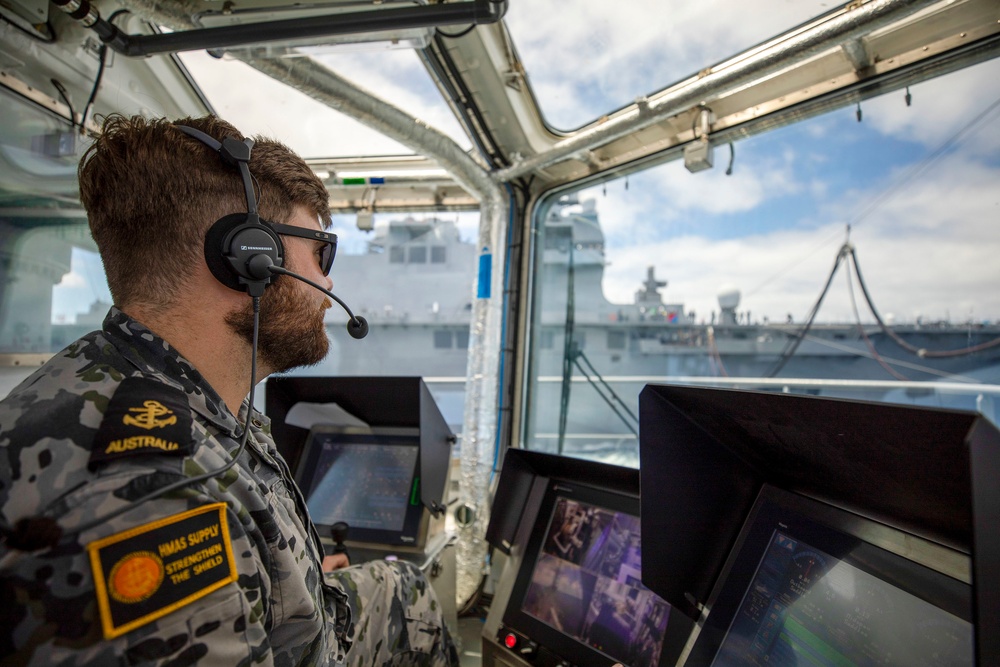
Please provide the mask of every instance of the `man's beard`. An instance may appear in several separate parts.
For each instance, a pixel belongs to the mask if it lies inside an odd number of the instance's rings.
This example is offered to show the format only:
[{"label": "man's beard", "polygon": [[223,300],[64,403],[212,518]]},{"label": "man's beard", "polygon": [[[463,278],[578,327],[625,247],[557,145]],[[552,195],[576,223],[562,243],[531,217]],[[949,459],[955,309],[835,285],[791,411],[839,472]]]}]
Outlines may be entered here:
[{"label": "man's beard", "polygon": [[[260,301],[258,344],[258,362],[267,367],[269,372],[281,372],[299,367],[317,364],[327,355],[329,345],[324,324],[324,312],[331,304],[326,300],[323,307],[312,307],[307,299],[296,290],[292,279],[279,277],[265,292]],[[250,345],[253,341],[253,317],[252,302],[248,302],[245,308],[233,312],[226,316],[225,322]]]}]

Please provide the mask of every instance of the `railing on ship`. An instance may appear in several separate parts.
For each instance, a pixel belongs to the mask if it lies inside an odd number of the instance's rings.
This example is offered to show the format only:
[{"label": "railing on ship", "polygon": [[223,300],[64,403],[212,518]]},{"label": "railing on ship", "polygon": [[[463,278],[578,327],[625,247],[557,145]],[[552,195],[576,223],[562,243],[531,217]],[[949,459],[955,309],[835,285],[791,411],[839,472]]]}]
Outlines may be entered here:
[{"label": "railing on ship", "polygon": [[[840,379],[711,377],[699,376],[612,376],[602,378],[623,397],[636,397],[646,384],[670,384],[717,387],[811,395],[912,405],[977,411],[995,423],[1000,425],[1000,385],[979,383],[856,380]],[[563,439],[562,454],[634,467],[638,466],[638,443],[635,434],[624,428],[611,428],[606,432],[568,432]],[[536,432],[527,435],[527,447],[546,451],[557,452],[559,433]],[[537,380],[539,386],[559,384],[563,379],[559,376],[541,376]],[[573,384],[585,384],[590,381],[585,377],[573,376]],[[607,423],[613,423],[613,416],[609,413]]]}]

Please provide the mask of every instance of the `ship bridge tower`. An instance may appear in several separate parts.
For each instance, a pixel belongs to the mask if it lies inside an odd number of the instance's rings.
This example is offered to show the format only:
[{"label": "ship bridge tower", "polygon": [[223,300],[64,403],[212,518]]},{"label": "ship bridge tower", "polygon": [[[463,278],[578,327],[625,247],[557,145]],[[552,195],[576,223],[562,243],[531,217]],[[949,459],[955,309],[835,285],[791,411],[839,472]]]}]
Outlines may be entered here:
[{"label": "ship bridge tower", "polygon": [[657,306],[662,305],[662,299],[658,289],[666,286],[668,281],[655,279],[655,267],[649,266],[647,269],[647,277],[641,289],[637,290],[635,296],[635,304],[641,306]]}]

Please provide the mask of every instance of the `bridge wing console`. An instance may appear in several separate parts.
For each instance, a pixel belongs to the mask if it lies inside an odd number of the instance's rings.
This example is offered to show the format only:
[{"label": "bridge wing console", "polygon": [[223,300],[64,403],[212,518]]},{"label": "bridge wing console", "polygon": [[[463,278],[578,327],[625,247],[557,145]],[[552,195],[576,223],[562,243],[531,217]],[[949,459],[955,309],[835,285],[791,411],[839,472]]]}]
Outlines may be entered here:
[{"label": "bridge wing console", "polygon": [[370,557],[409,552],[420,555],[444,530],[445,497],[454,438],[426,385],[420,377],[277,377],[267,380],[267,411],[272,419],[272,434],[305,497],[311,515],[325,539],[334,523],[345,522],[350,526],[346,541],[356,555]]},{"label": "bridge wing console", "polygon": [[483,666],[611,665],[617,662],[637,667],[675,664],[693,623],[642,584],[638,486],[638,470],[512,449],[506,455],[487,538],[508,557],[483,634]]},{"label": "bridge wing console", "polygon": [[975,413],[789,395],[696,387],[648,385],[640,395],[641,522],[643,582],[673,606],[699,621],[680,663],[690,667],[717,665],[945,665],[1000,664],[998,585],[1000,581],[1000,544],[992,517],[1000,516],[1000,498],[994,478],[1000,470],[1000,431]]},{"label": "bridge wing console", "polygon": [[[885,526],[767,485],[763,488],[731,558],[724,569],[710,611],[685,665],[862,664],[914,665],[974,665],[971,587],[965,555],[918,540],[906,540]],[[942,571],[921,564],[923,556]],[[893,551],[910,552],[905,557]]]},{"label": "bridge wing console", "polygon": [[455,439],[426,384],[420,377],[271,377],[266,386],[267,413],[272,418],[272,436],[294,475],[327,554],[346,553],[353,564],[384,558],[406,559],[421,568],[436,591],[448,625],[457,634],[455,534],[446,527],[445,508],[452,447]]}]

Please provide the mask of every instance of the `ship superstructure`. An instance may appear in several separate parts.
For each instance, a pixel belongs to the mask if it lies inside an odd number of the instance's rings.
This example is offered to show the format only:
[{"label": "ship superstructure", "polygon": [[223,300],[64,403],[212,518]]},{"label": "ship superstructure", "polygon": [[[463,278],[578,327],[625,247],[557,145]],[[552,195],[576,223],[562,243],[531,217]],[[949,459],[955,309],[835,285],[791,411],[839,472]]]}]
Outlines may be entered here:
[{"label": "ship superstructure", "polygon": [[[534,395],[536,419],[553,422],[541,431],[556,433],[563,384],[571,382],[577,398],[592,393],[591,400],[573,401],[566,430],[588,433],[610,429],[629,433],[627,411],[617,417],[610,403],[617,399],[630,406],[645,382],[690,379],[764,378],[828,381],[913,381],[994,382],[1000,374],[1000,345],[966,353],[966,349],[1000,338],[1000,326],[989,324],[914,323],[893,325],[890,330],[907,345],[922,350],[956,352],[942,356],[912,354],[876,324],[777,322],[752,321],[740,308],[740,291],[731,287],[718,293],[718,311],[701,316],[664,297],[668,284],[650,266],[638,280],[632,303],[614,303],[604,295],[605,241],[595,201],[566,198],[550,208],[544,221],[535,291],[533,373],[540,379]],[[319,375],[415,374],[426,377],[443,403],[459,405],[464,391],[478,249],[472,241],[463,239],[454,220],[409,216],[375,227],[364,254],[339,256],[333,276],[336,290],[352,296],[358,312],[371,321],[370,342],[355,346],[333,334],[342,327],[346,316],[332,308],[328,314],[332,352],[325,362],[304,372]],[[828,386],[813,393],[837,393],[836,387]]]}]

